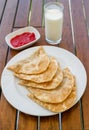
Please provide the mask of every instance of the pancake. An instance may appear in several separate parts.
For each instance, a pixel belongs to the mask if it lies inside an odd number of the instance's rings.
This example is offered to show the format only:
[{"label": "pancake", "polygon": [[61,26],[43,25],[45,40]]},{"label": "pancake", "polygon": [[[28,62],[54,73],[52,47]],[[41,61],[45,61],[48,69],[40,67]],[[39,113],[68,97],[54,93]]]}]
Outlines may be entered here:
[{"label": "pancake", "polygon": [[59,103],[51,103],[43,102],[39,100],[31,93],[29,94],[29,98],[30,98],[35,102],[40,105],[44,108],[53,112],[57,113],[62,112],[67,110],[75,104],[76,98],[76,86],[74,85],[71,93],[70,94],[63,102]]},{"label": "pancake", "polygon": [[31,56],[19,61],[16,63],[8,67],[8,69],[14,72],[13,74],[21,81],[18,83],[26,87],[26,89],[30,92],[28,93],[30,94],[26,95],[38,104],[49,110],[53,112],[62,112],[68,109],[74,105],[76,98],[76,87],[75,78],[74,76],[68,68],[66,68],[63,70],[61,70],[61,67],[57,64],[59,64],[55,58],[47,55],[43,47],[39,47]]},{"label": "pancake", "polygon": [[44,73],[33,75],[35,74],[31,75],[23,74],[14,73],[15,76],[21,79],[28,80],[38,83],[41,83],[51,81],[54,76],[56,73],[58,68],[58,64],[55,58],[54,57],[50,57],[50,63],[46,71],[42,72]]},{"label": "pancake", "polygon": [[36,98],[44,102],[53,103],[58,103],[62,102],[68,97],[72,90],[74,85],[74,77],[68,68],[65,68],[63,71],[63,80],[61,84],[59,84],[59,86],[54,89],[50,90],[44,90],[36,88],[30,87],[28,89]]},{"label": "pancake", "polygon": [[48,90],[56,88],[62,81],[63,79],[63,73],[61,69],[59,67],[55,75],[51,81],[42,83],[36,83],[31,81],[23,80],[20,81],[19,84],[29,88],[30,87],[38,88],[43,89],[47,89]]},{"label": "pancake", "polygon": [[50,61],[50,60],[43,47],[39,47],[31,56],[26,58],[22,60],[21,60],[15,64],[8,67],[8,69],[14,71],[15,73],[30,74],[38,74],[43,72],[48,68]]}]

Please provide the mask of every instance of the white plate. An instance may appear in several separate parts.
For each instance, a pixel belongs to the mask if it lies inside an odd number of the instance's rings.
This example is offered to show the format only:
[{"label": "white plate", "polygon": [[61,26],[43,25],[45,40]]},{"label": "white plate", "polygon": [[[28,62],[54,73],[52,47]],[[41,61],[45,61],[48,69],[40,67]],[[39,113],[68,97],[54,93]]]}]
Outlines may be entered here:
[{"label": "white plate", "polygon": [[[39,105],[35,103],[30,99],[27,96],[28,91],[23,87],[19,85],[18,86],[18,82],[17,78],[14,77],[12,72],[11,71],[7,69],[7,67],[24,58],[27,57],[33,53],[38,47],[32,47],[34,48],[30,48],[23,51],[18,54],[11,59],[6,66],[3,71],[1,80],[2,90],[4,95],[9,103],[14,107],[22,112],[32,115],[39,116],[44,116],[55,115],[56,113],[51,112],[45,109]],[[50,46],[44,46],[45,51],[46,49],[47,54],[55,57],[60,64],[62,68],[67,67],[69,67],[73,74],[75,75],[77,84],[77,98],[75,103],[73,104],[76,104],[82,96],[84,92],[86,87],[87,79],[86,72],[84,67],[80,60],[74,55],[70,52],[64,49],[56,47]]]},{"label": "white plate", "polygon": [[[40,34],[37,29],[31,26],[27,26],[29,27],[25,27],[17,30],[13,32],[8,34],[5,38],[7,45],[11,48],[16,50],[20,50],[28,47],[33,45],[33,44],[39,40],[40,36]],[[35,40],[31,42],[29,42],[29,43],[19,47],[13,47],[10,42],[10,40],[14,37],[23,33],[25,32],[34,32],[35,36],[36,36],[36,40]]]}]

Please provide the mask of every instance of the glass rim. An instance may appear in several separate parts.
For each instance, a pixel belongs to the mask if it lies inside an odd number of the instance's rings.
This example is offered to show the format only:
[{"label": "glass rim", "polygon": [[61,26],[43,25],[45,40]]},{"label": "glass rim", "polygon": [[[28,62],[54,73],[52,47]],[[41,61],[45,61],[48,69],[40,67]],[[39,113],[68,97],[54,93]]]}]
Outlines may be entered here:
[{"label": "glass rim", "polygon": [[54,4],[55,5],[60,7],[63,12],[64,8],[64,5],[60,2],[47,2],[44,6],[44,10],[48,8],[47,7]]}]

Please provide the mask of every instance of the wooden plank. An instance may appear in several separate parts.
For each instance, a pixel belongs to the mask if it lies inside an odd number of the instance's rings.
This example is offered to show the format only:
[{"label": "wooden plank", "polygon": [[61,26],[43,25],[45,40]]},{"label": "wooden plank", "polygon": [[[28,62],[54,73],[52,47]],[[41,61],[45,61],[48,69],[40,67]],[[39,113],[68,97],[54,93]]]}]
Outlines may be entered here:
[{"label": "wooden plank", "polygon": [[[61,2],[64,6],[64,17],[63,30],[63,34],[61,44],[60,42],[59,47],[61,47],[70,51],[73,53],[75,53],[75,48],[73,44],[72,29],[71,25],[71,21],[69,20],[71,20],[70,15],[69,0],[62,0],[58,1]],[[81,129],[81,123],[79,110],[80,108],[79,104],[76,104],[74,107],[67,111],[63,113],[62,114],[62,126],[63,130],[68,130],[72,129],[76,130],[79,129],[77,130]],[[75,119],[77,120],[74,121],[74,119]],[[74,125],[76,124],[78,124],[78,125]],[[74,123],[75,121],[75,124]]]},{"label": "wooden plank", "polygon": [[[12,31],[14,19],[15,14],[17,5],[17,0],[13,0],[13,2],[10,1],[12,0],[8,0],[6,4],[4,12],[1,23],[0,28],[0,77],[2,72],[2,71],[5,65],[5,63],[7,59],[6,60],[7,56],[6,56],[7,54],[7,46],[5,42],[5,39],[4,39],[6,35]],[[0,101],[0,129],[2,130],[7,129],[14,130],[15,128],[14,129],[15,125],[15,120],[16,112],[14,108],[10,106],[10,103],[9,105],[3,95],[2,93]]]},{"label": "wooden plank", "polygon": [[82,126],[86,129],[84,130],[88,130],[89,128],[89,103],[88,105],[87,101],[89,98],[89,86],[88,88],[89,84],[89,57],[88,59],[89,55],[89,44],[87,32],[86,23],[84,19],[83,8],[82,4],[82,0],[77,0],[79,1],[75,0],[75,1],[72,0],[72,4],[71,2],[72,7],[73,21],[75,36],[76,49],[77,55],[84,65],[87,72],[87,85],[86,90],[82,98],[83,114],[84,122],[84,126]]},{"label": "wooden plank", "polygon": [[58,115],[54,115],[56,116],[43,117],[41,117],[40,128],[40,130],[59,130],[59,119]]},{"label": "wooden plank", "polygon": [[26,1],[22,0],[19,0],[19,2],[16,16],[14,27],[22,27],[27,26],[28,22],[29,13],[30,9],[31,0],[24,0]]},{"label": "wooden plank", "polygon": [[1,21],[4,9],[6,1],[7,0],[0,0],[0,24],[1,22]]},{"label": "wooden plank", "polygon": [[6,100],[2,94],[2,96],[0,102],[0,130],[10,130],[8,129],[13,130],[15,129],[15,123],[16,115],[16,111]]},{"label": "wooden plank", "polygon": [[89,10],[89,0],[83,0],[84,11],[85,15],[86,24],[87,24],[88,35],[89,37],[89,12],[88,14]]},{"label": "wooden plank", "polygon": [[42,8],[43,0],[37,0],[39,1],[35,0],[32,0],[32,5],[31,9],[32,7],[31,14],[31,15],[29,19],[30,23],[30,25],[34,26],[38,26],[38,27],[42,26]]},{"label": "wooden plank", "polygon": [[8,0],[6,6],[5,11],[4,9],[4,14],[1,22],[0,29],[0,55],[1,53],[0,58],[0,77],[5,64],[6,55],[7,51],[7,46],[5,42],[5,36],[12,31],[13,24],[14,20],[15,13],[17,5],[17,0],[13,0],[13,2],[12,2],[9,0]]},{"label": "wooden plank", "polygon": [[64,1],[66,0],[57,0],[57,1],[62,3],[64,7],[64,12],[63,10],[64,15],[63,20],[63,27],[62,40],[60,44],[59,43],[59,47],[61,47],[70,51],[73,53],[75,52],[74,49],[73,40],[72,35],[72,31],[70,17],[69,4],[69,0]]},{"label": "wooden plank", "polygon": [[74,130],[81,130],[82,129],[81,125],[80,114],[80,110],[79,103],[77,104],[67,111],[62,114],[62,126],[63,130],[70,130],[70,128]]},{"label": "wooden plank", "polygon": [[21,113],[20,114],[18,126],[18,130],[26,130],[24,129],[29,130],[37,130],[37,117],[29,115],[28,115]]}]

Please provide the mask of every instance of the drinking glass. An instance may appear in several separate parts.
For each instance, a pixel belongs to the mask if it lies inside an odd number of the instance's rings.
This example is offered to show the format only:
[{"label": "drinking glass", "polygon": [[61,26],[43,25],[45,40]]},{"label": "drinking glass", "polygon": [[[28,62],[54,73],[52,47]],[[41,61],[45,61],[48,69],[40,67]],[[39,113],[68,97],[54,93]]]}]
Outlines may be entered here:
[{"label": "drinking glass", "polygon": [[58,2],[49,2],[44,5],[44,9],[45,23],[45,37],[47,42],[54,45],[57,44],[59,44],[60,43],[62,38],[62,34],[63,20],[63,11],[64,7],[63,4],[62,4]]}]

